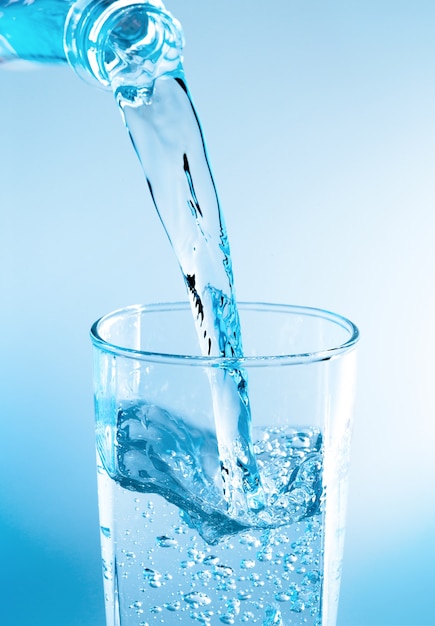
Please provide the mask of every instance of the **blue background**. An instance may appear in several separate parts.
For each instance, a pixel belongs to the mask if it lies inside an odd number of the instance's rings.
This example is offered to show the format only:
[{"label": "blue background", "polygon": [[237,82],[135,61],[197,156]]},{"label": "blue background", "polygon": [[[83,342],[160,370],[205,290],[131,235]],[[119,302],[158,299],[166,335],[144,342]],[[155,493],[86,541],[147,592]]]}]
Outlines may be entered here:
[{"label": "blue background", "polygon": [[[431,0],[275,0],[222,0],[212,3],[168,0],[167,6],[182,21],[186,35],[185,64],[188,81],[201,118],[231,240],[239,299],[271,300],[318,306],[339,312],[354,320],[362,330],[347,536],[339,626],[435,626],[433,562],[435,558],[434,364],[435,160],[435,3]],[[94,462],[91,351],[87,330],[97,317],[120,306],[140,302],[183,299],[183,285],[172,253],[150,201],[143,177],[111,95],[82,83],[68,68],[49,67],[29,72],[0,72],[0,207],[1,329],[0,544],[0,623],[4,626],[100,626],[104,625]]]}]

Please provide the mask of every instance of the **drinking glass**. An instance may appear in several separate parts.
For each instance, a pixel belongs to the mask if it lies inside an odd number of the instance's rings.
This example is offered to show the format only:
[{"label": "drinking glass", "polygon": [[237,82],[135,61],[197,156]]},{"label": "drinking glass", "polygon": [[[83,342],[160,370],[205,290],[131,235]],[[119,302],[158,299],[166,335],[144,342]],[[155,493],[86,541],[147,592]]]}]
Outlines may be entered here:
[{"label": "drinking glass", "polygon": [[[358,331],[353,323],[339,315],[318,309],[278,304],[239,303],[244,358],[200,356],[192,312],[187,302],[129,307],[107,315],[94,324],[91,331],[95,360],[95,401],[100,520],[107,626],[140,626],[188,624],[237,624],[333,626],[336,622],[345,522],[345,512]],[[250,406],[251,423],[229,423],[236,449],[240,429],[250,441],[258,473],[254,479],[264,499],[253,508],[240,485],[248,484],[242,452],[236,450],[234,468],[221,461],[222,415],[231,410],[228,389],[240,388],[243,380],[245,403]]]}]

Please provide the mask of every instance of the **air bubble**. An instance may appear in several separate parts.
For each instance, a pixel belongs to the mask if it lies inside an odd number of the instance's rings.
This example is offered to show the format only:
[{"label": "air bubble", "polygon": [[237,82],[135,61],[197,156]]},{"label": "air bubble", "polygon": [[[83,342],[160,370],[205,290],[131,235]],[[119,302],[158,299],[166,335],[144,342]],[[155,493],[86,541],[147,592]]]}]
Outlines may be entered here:
[{"label": "air bubble", "polygon": [[222,577],[226,578],[230,577],[234,575],[234,571],[230,566],[222,565],[216,565],[214,574],[218,577]]},{"label": "air bubble", "polygon": [[202,592],[194,591],[184,595],[183,598],[188,604],[195,607],[204,606],[210,604],[211,600],[208,595]]},{"label": "air bubble", "polygon": [[195,576],[196,579],[200,580],[205,584],[207,584],[210,579],[212,578],[212,573],[208,570],[199,570]]},{"label": "air bubble", "polygon": [[284,556],[284,568],[287,569],[294,569],[293,563],[297,562],[298,558],[295,554],[291,553],[293,554],[288,554]]},{"label": "air bubble", "polygon": [[264,626],[283,626],[283,623],[281,611],[270,606],[266,611],[266,619],[264,622]]},{"label": "air bubble", "polygon": [[240,564],[241,568],[244,569],[250,569],[254,568],[256,564],[254,560],[250,559],[243,559]]},{"label": "air bubble", "polygon": [[273,556],[273,552],[271,547],[267,547],[263,550],[257,553],[257,559],[262,562],[267,561],[271,561]]},{"label": "air bubble", "polygon": [[211,611],[193,611],[190,615],[191,619],[193,619],[203,624],[210,624],[211,618],[213,616],[213,612]]},{"label": "air bubble", "polygon": [[159,546],[165,548],[176,547],[178,544],[177,540],[173,538],[164,535],[156,538],[156,541]]},{"label": "air bubble", "polygon": [[300,432],[294,435],[291,441],[291,446],[295,448],[306,448],[310,446],[310,438],[306,433]]},{"label": "air bubble", "polygon": [[103,559],[102,558],[103,574],[104,579],[108,580],[112,580],[113,578],[113,574],[112,565],[107,563],[108,562]]},{"label": "air bubble", "polygon": [[129,608],[133,608],[140,609],[142,606],[142,602],[140,601],[136,601],[129,605]]},{"label": "air bubble", "polygon": [[250,547],[260,547],[261,543],[255,536],[247,534],[241,535],[240,542],[242,545],[246,545]]},{"label": "air bubble", "polygon": [[135,553],[131,552],[132,551],[129,551],[125,552],[125,557],[131,559],[137,558],[136,557]]},{"label": "air bubble", "polygon": [[143,575],[144,579],[148,580],[149,583],[151,587],[156,588],[161,587],[162,583],[161,582],[161,578],[162,578],[161,574],[157,571],[149,568],[145,568],[143,571]]},{"label": "air bubble", "polygon": [[187,551],[187,556],[192,560],[197,563],[202,561],[204,557],[204,553],[199,551],[195,548],[189,548]]},{"label": "air bubble", "polygon": [[290,596],[288,593],[284,592],[280,592],[280,593],[275,594],[275,600],[277,600],[279,602],[286,602],[290,600]]},{"label": "air bubble", "polygon": [[101,526],[100,529],[102,534],[107,538],[111,538],[111,531],[109,527],[107,527]]},{"label": "air bubble", "polygon": [[237,599],[231,599],[226,602],[226,606],[228,611],[228,614],[234,615],[238,615],[240,611],[240,601]]},{"label": "air bubble", "polygon": [[299,599],[297,600],[296,600],[291,603],[290,610],[293,612],[300,613],[304,611],[305,609],[305,605],[303,601]]},{"label": "air bubble", "polygon": [[315,586],[317,587],[320,582],[320,574],[318,571],[314,570],[312,571],[307,573],[302,580],[302,585],[307,586]]}]

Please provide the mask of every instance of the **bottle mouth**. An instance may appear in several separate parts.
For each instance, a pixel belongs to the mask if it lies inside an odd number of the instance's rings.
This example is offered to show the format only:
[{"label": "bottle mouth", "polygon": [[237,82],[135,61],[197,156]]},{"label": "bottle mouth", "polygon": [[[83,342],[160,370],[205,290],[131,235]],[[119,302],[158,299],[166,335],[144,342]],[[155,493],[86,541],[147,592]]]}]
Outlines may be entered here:
[{"label": "bottle mouth", "polygon": [[161,0],[80,0],[72,5],[67,17],[64,34],[64,47],[67,60],[76,73],[88,82],[97,83],[102,87],[116,89],[121,85],[134,86],[152,91],[156,79],[165,74],[182,74],[182,52],[184,41],[181,25],[165,8]]}]

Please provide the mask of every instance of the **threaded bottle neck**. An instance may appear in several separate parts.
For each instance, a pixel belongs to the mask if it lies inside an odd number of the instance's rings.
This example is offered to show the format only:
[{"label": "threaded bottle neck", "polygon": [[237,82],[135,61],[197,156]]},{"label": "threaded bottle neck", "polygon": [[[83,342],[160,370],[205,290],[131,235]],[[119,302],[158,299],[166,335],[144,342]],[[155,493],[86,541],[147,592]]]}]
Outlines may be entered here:
[{"label": "threaded bottle neck", "polygon": [[71,67],[86,80],[92,77],[105,87],[110,87],[115,90],[123,86],[128,88],[133,87],[152,95],[155,80],[164,75],[183,76],[182,51],[184,40],[180,24],[165,8],[160,0],[80,0],[71,7],[65,24],[64,41],[65,54]]}]

